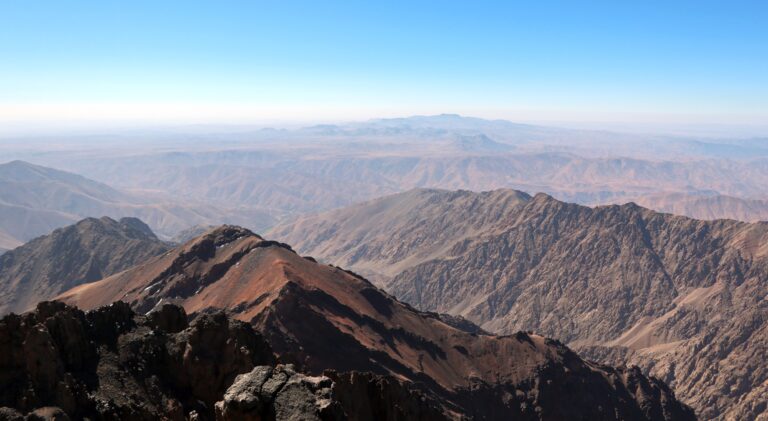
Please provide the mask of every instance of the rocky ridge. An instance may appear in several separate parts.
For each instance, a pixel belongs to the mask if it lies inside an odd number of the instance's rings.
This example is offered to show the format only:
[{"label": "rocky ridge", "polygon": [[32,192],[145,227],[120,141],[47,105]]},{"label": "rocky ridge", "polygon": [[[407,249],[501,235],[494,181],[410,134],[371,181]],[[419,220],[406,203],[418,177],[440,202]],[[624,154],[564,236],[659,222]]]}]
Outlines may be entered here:
[{"label": "rocky ridge", "polygon": [[88,218],[73,225],[58,229],[47,235],[33,240],[0,256],[0,315],[10,312],[21,312],[31,309],[38,302],[50,299],[62,292],[80,284],[95,281],[143,262],[169,250],[170,246],[158,239],[146,224],[136,218],[124,218],[117,221],[107,217],[99,218]]},{"label": "rocky ridge", "polygon": [[[376,236],[358,237],[355,232],[376,232],[377,218],[351,229],[340,222],[330,229],[327,215],[307,218],[294,225],[274,230],[280,239],[302,238],[297,249],[331,263],[348,262],[353,270],[390,266],[399,270],[385,279],[385,290],[420,309],[462,315],[490,332],[505,334],[527,329],[562,340],[589,357],[612,364],[634,364],[669,383],[683,401],[692,405],[703,418],[753,419],[766,414],[765,370],[768,282],[768,224],[726,220],[704,221],[654,212],[632,204],[591,208],[559,201],[542,194],[490,214],[473,210],[492,209],[502,192],[481,193],[433,191],[429,193],[407,193],[400,196],[421,194],[406,217],[383,218],[385,225],[398,228],[388,233],[404,245],[393,254],[388,246],[392,240]],[[426,260],[419,257],[432,252],[427,233],[440,228],[454,211],[453,197],[462,194],[473,199],[464,201],[457,214],[475,214],[494,221],[469,236],[453,238],[441,247],[442,252]],[[386,203],[398,203],[404,198],[392,197],[332,213],[336,221],[354,218],[365,222],[365,216],[390,215]],[[460,226],[451,226],[453,233],[468,229],[455,219]],[[349,256],[361,256],[361,268]],[[466,226],[476,226],[473,218],[468,216]]]},{"label": "rocky ridge", "polygon": [[415,189],[404,193],[385,197],[318,215],[302,217],[292,223],[278,226],[270,230],[267,235],[293,245],[301,252],[320,257],[329,263],[354,269],[382,285],[405,269],[445,255],[453,244],[461,240],[492,231],[516,214],[517,208],[531,200],[527,194],[511,190],[500,190],[481,193],[427,189]]},{"label": "rocky ridge", "polygon": [[[341,374],[336,379],[362,380],[347,373],[367,372],[377,376],[391,376],[407,388],[395,387],[393,382],[376,380],[375,384],[399,396],[413,386],[430,401],[438,402],[443,416],[463,416],[475,419],[560,419],[576,414],[591,419],[694,419],[689,409],[677,402],[667,386],[632,369],[618,369],[586,362],[559,342],[524,332],[502,337],[473,332],[446,324],[438,314],[421,312],[389,296],[355,273],[316,263],[314,259],[302,257],[285,244],[266,240],[240,227],[225,226],[216,229],[142,265],[94,283],[83,285],[61,295],[59,299],[89,309],[122,299],[140,313],[151,312],[169,302],[177,303],[193,314],[226,310],[231,316],[251,324],[262,333],[283,363],[292,363],[311,376],[322,376],[329,368]],[[367,404],[371,409],[386,402],[377,397]],[[349,395],[356,396],[361,392],[352,390]]]}]

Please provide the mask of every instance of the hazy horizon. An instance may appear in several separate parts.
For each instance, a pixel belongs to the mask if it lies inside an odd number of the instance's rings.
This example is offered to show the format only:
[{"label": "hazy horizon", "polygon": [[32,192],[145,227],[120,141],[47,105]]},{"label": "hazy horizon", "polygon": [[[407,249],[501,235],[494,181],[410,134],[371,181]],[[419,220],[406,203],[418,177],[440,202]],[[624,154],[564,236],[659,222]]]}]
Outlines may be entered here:
[{"label": "hazy horizon", "polygon": [[362,123],[393,118],[405,118],[454,114],[462,117],[477,118],[493,121],[497,120],[536,126],[589,131],[609,132],[644,135],[663,135],[677,137],[696,137],[706,139],[744,139],[768,137],[768,124],[747,124],[704,122],[694,123],[678,122],[559,120],[492,118],[475,115],[466,115],[451,113],[438,113],[434,114],[395,115],[356,119],[256,119],[238,122],[219,122],[202,119],[195,121],[186,120],[164,121],[139,120],[127,121],[122,120],[110,121],[84,120],[62,121],[0,122],[0,139],[38,137],[89,135],[116,135],[140,132],[159,133],[189,133],[236,132],[269,128],[274,129],[289,130],[319,125],[338,125]]},{"label": "hazy horizon", "polygon": [[206,4],[139,2],[60,3],[42,0],[37,2],[4,2],[0,7],[0,93],[0,130],[41,125],[73,126],[199,124],[252,124],[262,122],[334,122],[448,113],[528,123],[654,132],[706,131],[716,126],[755,136],[764,135],[768,113],[768,30],[764,24],[768,8],[757,1],[728,4],[701,2],[622,4],[611,1],[576,5],[565,2],[542,4],[471,3],[389,3],[385,5],[299,2],[272,4],[245,2]]}]

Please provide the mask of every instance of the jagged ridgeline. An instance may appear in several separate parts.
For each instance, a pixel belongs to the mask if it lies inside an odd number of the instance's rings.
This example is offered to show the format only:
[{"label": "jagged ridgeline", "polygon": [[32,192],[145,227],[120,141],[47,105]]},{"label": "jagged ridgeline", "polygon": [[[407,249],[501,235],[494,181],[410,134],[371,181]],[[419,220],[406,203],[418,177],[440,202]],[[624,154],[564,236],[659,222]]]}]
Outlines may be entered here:
[{"label": "jagged ridgeline", "polygon": [[633,204],[592,208],[559,201],[541,193],[533,197],[510,189],[479,193],[466,191],[415,190],[304,219],[273,229],[268,235],[294,245],[299,251],[367,275],[394,296],[424,311],[444,312],[466,317],[492,333],[509,334],[525,328],[563,341],[587,357],[612,365],[635,364],[671,385],[680,399],[694,407],[703,419],[754,419],[766,414],[768,371],[765,364],[768,342],[768,223],[747,223],[730,220],[705,221],[655,212]]},{"label": "jagged ridgeline", "polygon": [[[94,283],[84,284],[60,295],[59,299],[84,309],[94,309],[122,300],[133,310],[150,318],[170,302],[199,317],[221,310],[260,333],[282,364],[293,364],[293,370],[309,377],[327,375],[334,383],[330,397],[340,402],[345,414],[352,419],[363,411],[380,411],[384,408],[422,408],[391,419],[428,419],[434,415],[441,419],[566,419],[576,414],[583,419],[694,419],[693,412],[676,400],[669,388],[660,381],[643,376],[638,369],[618,369],[586,362],[560,343],[535,334],[519,333],[509,336],[496,336],[484,333],[467,322],[417,310],[389,296],[359,275],[297,255],[287,244],[265,240],[245,229],[224,225],[147,262]],[[366,386],[370,409],[344,406],[344,393],[358,397],[357,381],[377,386]],[[290,378],[293,374],[263,369],[253,374],[257,379],[231,382],[237,385],[258,384],[275,373]],[[320,381],[307,392],[323,401],[325,380]],[[249,366],[242,373],[254,371]]]}]

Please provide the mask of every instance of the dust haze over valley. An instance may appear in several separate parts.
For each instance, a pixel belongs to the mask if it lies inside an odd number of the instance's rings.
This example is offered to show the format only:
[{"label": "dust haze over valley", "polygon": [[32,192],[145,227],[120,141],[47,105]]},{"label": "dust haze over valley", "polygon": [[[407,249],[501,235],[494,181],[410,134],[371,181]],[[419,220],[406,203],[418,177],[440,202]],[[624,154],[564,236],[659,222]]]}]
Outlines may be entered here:
[{"label": "dust haze over valley", "polygon": [[[320,212],[415,188],[468,189],[476,192],[508,187],[532,194],[543,192],[562,200],[589,205],[634,202],[653,209],[707,219],[726,218],[753,221],[765,218],[768,189],[768,145],[765,138],[721,138],[634,134],[567,129],[449,115],[436,115],[290,128],[217,127],[182,128],[5,138],[0,147],[0,161],[18,160],[79,175],[89,180],[73,181],[73,175],[32,169],[16,162],[4,165],[4,191],[0,201],[8,214],[19,206],[53,213],[15,234],[5,231],[5,248],[85,216],[137,216],[143,218],[159,235],[170,238],[190,226],[233,223],[260,231],[303,214]],[[25,189],[36,199],[12,191],[45,184],[46,192]],[[78,194],[62,204],[60,199],[63,194]],[[83,191],[86,182],[99,191]],[[84,201],[98,202],[85,207]]]}]

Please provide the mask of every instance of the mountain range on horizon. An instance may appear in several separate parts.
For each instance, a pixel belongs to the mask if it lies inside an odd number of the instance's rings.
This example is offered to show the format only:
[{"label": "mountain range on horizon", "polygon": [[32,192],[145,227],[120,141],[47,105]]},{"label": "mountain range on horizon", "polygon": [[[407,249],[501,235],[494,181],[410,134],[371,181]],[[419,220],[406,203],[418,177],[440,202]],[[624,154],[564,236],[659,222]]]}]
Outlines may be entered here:
[{"label": "mountain range on horizon", "polygon": [[37,237],[48,233],[54,229],[68,225],[87,217],[137,217],[145,221],[166,240],[194,225],[228,222],[249,221],[256,226],[267,226],[264,221],[269,219],[263,214],[245,209],[225,210],[218,207],[191,202],[181,203],[171,200],[159,200],[152,196],[143,196],[119,190],[78,175],[21,161],[13,161],[0,165],[0,248],[9,250]]},{"label": "mountain range on horizon", "polygon": [[[0,181],[11,190],[0,197],[0,212],[9,223],[0,227],[0,248],[7,249],[87,216],[140,217],[163,239],[170,239],[191,226],[230,223],[261,231],[308,214],[326,211],[417,188],[483,191],[510,188],[533,194],[543,192],[558,199],[590,206],[633,202],[658,210],[704,219],[731,218],[750,222],[765,219],[768,178],[768,150],[763,139],[685,137],[549,127],[447,114],[373,120],[284,129],[213,127],[152,129],[84,135],[29,136],[0,143],[0,160],[25,160],[0,164]],[[35,199],[15,191],[40,191]],[[9,171],[19,175],[8,179]]]}]

